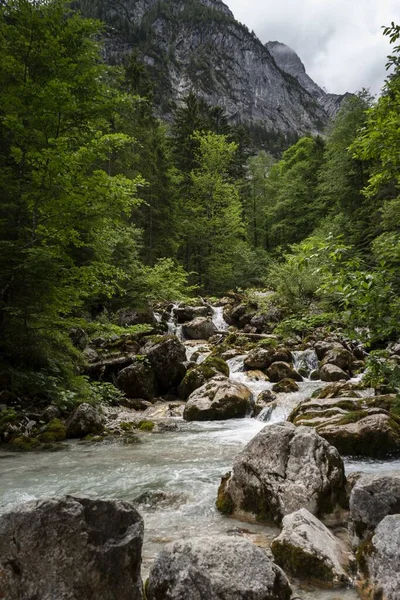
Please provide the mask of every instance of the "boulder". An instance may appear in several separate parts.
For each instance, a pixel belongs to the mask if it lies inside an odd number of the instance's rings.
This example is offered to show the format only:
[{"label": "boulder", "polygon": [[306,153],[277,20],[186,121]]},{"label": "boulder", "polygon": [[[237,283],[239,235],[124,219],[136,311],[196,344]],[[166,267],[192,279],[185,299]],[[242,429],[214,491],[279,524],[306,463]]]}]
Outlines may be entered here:
[{"label": "boulder", "polygon": [[183,363],[186,361],[186,351],[184,346],[176,336],[168,336],[163,338],[152,346],[147,351],[147,357],[154,371],[159,386],[162,393],[167,392],[172,388],[178,386],[185,374],[186,370]]},{"label": "boulder", "polygon": [[321,399],[326,398],[348,397],[352,397],[356,398],[361,397],[361,393],[356,389],[355,390],[355,385],[347,381],[339,381],[330,384],[319,391],[316,397]]},{"label": "boulder", "polygon": [[299,390],[299,387],[296,382],[292,379],[288,378],[284,378],[272,387],[272,391],[278,393],[288,393],[295,392]]},{"label": "boulder", "polygon": [[81,438],[92,433],[94,435],[102,433],[104,429],[104,419],[94,407],[86,403],[82,403],[76,408],[67,421],[66,426],[66,430],[67,438]]},{"label": "boulder", "polygon": [[144,492],[134,499],[134,504],[148,511],[156,510],[160,509],[164,510],[169,508],[171,509],[175,509],[188,502],[188,497],[185,493],[160,490],[149,490]]},{"label": "boulder", "polygon": [[140,571],[143,534],[143,520],[133,506],[126,502],[111,500],[95,500],[67,496],[62,498],[29,502],[0,517],[0,596],[9,600],[33,599],[48,600],[109,600],[114,597],[120,600],[142,600],[142,585]]},{"label": "boulder", "polygon": [[129,398],[141,398],[147,400],[154,398],[158,393],[158,389],[155,372],[152,366],[146,357],[142,356],[138,356],[133,359],[133,363],[120,371],[116,379],[117,387]]},{"label": "boulder", "polygon": [[327,363],[323,365],[320,369],[320,376],[322,381],[329,382],[334,382],[344,380],[348,380],[349,376],[339,367],[335,365]]},{"label": "boulder", "polygon": [[345,502],[345,480],[343,462],[337,450],[316,433],[314,429],[307,427],[296,427],[290,423],[284,422],[267,426],[253,438],[235,460],[232,472],[223,478],[218,492],[217,507],[223,512],[240,516],[254,517],[258,520],[280,522],[283,516],[304,507],[316,516],[331,512],[338,502]]},{"label": "boulder", "polygon": [[201,538],[179,541],[167,545],[156,558],[150,572],[147,589],[147,600],[291,600],[291,588],[283,572],[259,548],[247,541],[224,536],[217,538]]},{"label": "boulder", "polygon": [[188,370],[179,387],[178,390],[179,397],[186,399],[197,389],[203,385],[209,380],[218,375],[223,375],[227,377],[229,376],[229,367],[225,360],[220,357],[214,356],[209,356],[201,363]]},{"label": "boulder", "polygon": [[244,365],[245,369],[250,370],[260,370],[267,369],[272,363],[272,359],[275,353],[275,349],[271,347],[272,348],[263,348],[259,347],[251,350],[247,355],[244,360]]},{"label": "boulder", "polygon": [[229,379],[223,376],[217,376],[193,392],[189,397],[183,413],[183,418],[188,421],[221,420],[244,417],[252,411],[252,391],[244,385]]},{"label": "boulder", "polygon": [[303,381],[302,376],[290,365],[286,362],[281,361],[277,361],[272,363],[270,367],[267,370],[267,374],[269,378],[272,382],[278,382],[284,379],[288,378],[299,382]]},{"label": "boulder", "polygon": [[263,409],[271,405],[276,399],[276,395],[270,390],[263,390],[257,397],[254,407],[254,416],[258,416]]},{"label": "boulder", "polygon": [[370,600],[400,600],[400,514],[385,517],[377,526],[375,533],[370,542],[363,545],[357,553],[359,572],[359,588],[361,593],[361,597]]},{"label": "boulder", "polygon": [[192,339],[209,339],[217,330],[211,319],[203,317],[197,317],[189,322],[183,324],[182,331],[185,338]]},{"label": "boulder", "polygon": [[389,472],[386,474],[382,473],[374,474],[364,474],[359,477],[352,489],[350,497],[349,532],[349,538],[353,547],[357,547],[374,533],[376,527],[387,515],[400,514],[400,472]]},{"label": "boulder", "polygon": [[345,371],[351,370],[354,360],[353,354],[348,350],[342,347],[343,348],[333,348],[329,350],[325,354],[322,363],[323,365],[327,364],[331,364],[336,366]]},{"label": "boulder", "polygon": [[348,561],[343,544],[313,515],[307,509],[303,508],[295,512],[285,516],[282,521],[282,532],[272,543],[271,548],[276,563],[294,576],[310,580],[316,580],[322,583],[337,586],[348,585],[349,580],[346,568]]},{"label": "boulder", "polygon": [[314,346],[315,351],[319,360],[322,360],[329,351],[336,350],[340,352],[344,348],[338,341],[328,340],[321,341],[317,341]]},{"label": "boulder", "polygon": [[189,306],[180,306],[174,309],[174,315],[179,323],[184,323],[192,320],[199,317],[206,317],[211,313],[210,307],[206,305],[202,306]]}]

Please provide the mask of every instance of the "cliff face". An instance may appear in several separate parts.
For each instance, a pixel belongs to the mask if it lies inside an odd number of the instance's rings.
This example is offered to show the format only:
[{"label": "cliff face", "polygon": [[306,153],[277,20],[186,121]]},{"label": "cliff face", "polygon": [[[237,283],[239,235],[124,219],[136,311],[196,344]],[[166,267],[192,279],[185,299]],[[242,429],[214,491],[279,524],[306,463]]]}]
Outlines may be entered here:
[{"label": "cliff face", "polygon": [[274,46],[262,44],[259,39],[244,26],[235,20],[229,8],[219,0],[81,0],[79,6],[84,14],[99,17],[107,23],[106,58],[110,63],[118,63],[134,50],[149,69],[155,84],[156,100],[161,115],[168,118],[176,104],[191,90],[211,104],[221,106],[233,122],[249,123],[287,135],[321,132],[336,109],[336,100],[320,100],[329,97],[299,68],[290,66],[293,61],[282,61]]}]

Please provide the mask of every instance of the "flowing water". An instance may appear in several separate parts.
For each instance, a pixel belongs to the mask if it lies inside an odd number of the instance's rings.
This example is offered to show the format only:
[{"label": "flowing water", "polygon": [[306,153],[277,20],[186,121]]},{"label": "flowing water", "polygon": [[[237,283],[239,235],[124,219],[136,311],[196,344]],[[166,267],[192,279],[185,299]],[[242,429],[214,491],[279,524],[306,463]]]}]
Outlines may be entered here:
[{"label": "flowing water", "polygon": [[[79,442],[69,443],[66,449],[53,453],[36,453],[14,454],[0,452],[0,513],[26,501],[54,495],[72,494],[133,500],[144,492],[161,490],[172,494],[172,501],[155,509],[146,503],[138,507],[145,520],[145,537],[143,551],[143,576],[147,575],[152,560],[166,542],[202,535],[217,536],[224,534],[245,536],[265,548],[278,532],[278,528],[257,524],[240,522],[221,515],[215,510],[215,500],[220,479],[231,467],[235,457],[250,439],[267,424],[259,419],[246,418],[224,421],[185,423],[179,419],[180,431],[163,434],[141,434],[141,444],[127,445],[117,442],[86,445]],[[286,419],[292,408],[315,389],[322,386],[321,382],[303,381],[297,393],[277,395],[277,406],[271,413],[269,423]],[[354,600],[358,597],[353,590],[331,591],[294,586],[294,594],[303,600]],[[243,355],[230,360],[231,377],[248,385],[255,395],[264,389],[270,389],[270,382],[256,381],[243,372]],[[357,470],[379,472],[383,470],[400,469],[400,461],[348,460],[345,467],[350,471]],[[189,354],[206,345],[191,344]]]},{"label": "flowing water", "polygon": [[211,307],[212,309],[212,321],[216,327],[217,331],[227,331],[229,326],[228,325],[224,319],[223,312],[223,307]]}]

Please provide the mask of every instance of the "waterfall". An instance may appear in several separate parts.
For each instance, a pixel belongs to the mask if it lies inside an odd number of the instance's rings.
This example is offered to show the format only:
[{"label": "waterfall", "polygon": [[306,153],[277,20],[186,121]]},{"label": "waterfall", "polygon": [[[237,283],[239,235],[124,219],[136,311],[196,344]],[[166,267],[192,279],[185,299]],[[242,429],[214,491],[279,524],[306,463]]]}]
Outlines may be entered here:
[{"label": "waterfall", "polygon": [[313,349],[307,349],[302,351],[296,351],[292,353],[293,357],[293,365],[296,370],[307,377],[309,377],[311,372],[318,369],[318,359],[316,354]]},{"label": "waterfall", "polygon": [[175,315],[175,310],[179,307],[179,303],[173,305],[168,322],[167,323],[167,333],[170,335],[174,335],[179,338],[178,339],[182,341],[184,338],[183,336],[182,325],[178,325],[176,322]]},{"label": "waterfall", "polygon": [[223,307],[217,307],[211,306],[212,312],[212,321],[218,331],[227,331],[228,329],[228,325],[224,319],[223,314]]}]

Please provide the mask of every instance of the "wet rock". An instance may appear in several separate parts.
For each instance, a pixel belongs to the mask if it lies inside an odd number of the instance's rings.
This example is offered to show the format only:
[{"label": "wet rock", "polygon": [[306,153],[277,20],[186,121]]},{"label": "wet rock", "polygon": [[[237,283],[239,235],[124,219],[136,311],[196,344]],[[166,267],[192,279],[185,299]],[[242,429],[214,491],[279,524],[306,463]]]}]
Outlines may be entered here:
[{"label": "wet rock", "polygon": [[209,339],[217,330],[211,319],[203,317],[198,317],[187,323],[184,323],[183,328],[183,333],[185,338],[192,339]]},{"label": "wet rock", "polygon": [[324,364],[320,369],[320,376],[322,381],[329,382],[333,382],[343,380],[348,380],[349,376],[339,367],[335,365],[331,364]]},{"label": "wet rock", "polygon": [[173,418],[178,417],[182,417],[185,406],[185,403],[177,401],[175,402],[168,402],[158,401],[142,413],[142,418],[149,419],[156,419],[154,420]]},{"label": "wet rock", "polygon": [[264,408],[269,407],[276,399],[276,395],[270,390],[265,390],[260,393],[257,398],[254,407],[254,416],[258,416]]},{"label": "wet rock", "polygon": [[221,420],[243,417],[250,413],[252,409],[252,392],[245,385],[238,383],[223,376],[217,376],[193,392],[189,397],[183,413],[183,418],[188,421]]},{"label": "wet rock", "polygon": [[387,515],[400,514],[400,472],[389,472],[386,474],[382,473],[374,474],[364,474],[359,476],[351,492],[349,506],[350,504],[349,527],[349,538],[353,547],[357,547],[372,535],[376,527]]},{"label": "wet rock", "polygon": [[259,548],[247,541],[226,536],[218,538],[204,538],[175,542],[166,546],[157,557],[150,571],[147,593],[148,600],[281,600],[290,600],[291,596],[290,586],[283,572]]},{"label": "wet rock", "polygon": [[334,365],[345,371],[351,370],[354,360],[352,353],[344,348],[334,348],[325,353],[322,363],[324,365],[329,364]]},{"label": "wet rock", "polygon": [[287,363],[282,361],[277,362],[273,362],[267,370],[267,374],[269,378],[272,382],[278,382],[284,379],[288,378],[300,382],[304,380],[301,375]]},{"label": "wet rock", "polygon": [[160,490],[150,490],[144,492],[134,499],[134,504],[147,510],[153,510],[169,508],[175,509],[189,501],[187,495],[183,493]]},{"label": "wet rock", "polygon": [[314,346],[315,351],[319,360],[322,360],[328,352],[334,350],[340,351],[344,348],[339,342],[335,341],[330,341],[324,340],[322,341],[317,341]]},{"label": "wet rock", "polygon": [[285,378],[280,381],[273,386],[272,390],[277,393],[288,393],[295,392],[299,390],[299,386],[297,384],[294,380],[289,378]]},{"label": "wet rock", "polygon": [[143,536],[143,520],[131,504],[120,501],[93,500],[67,496],[63,498],[30,502],[0,516],[0,584],[1,596],[10,600],[37,598],[43,600],[109,600],[114,597],[120,600],[142,600],[142,584],[140,575],[141,551]]},{"label": "wet rock", "polygon": [[386,516],[378,525],[375,534],[370,542],[363,545],[358,551],[357,555],[359,570],[359,586],[362,597],[371,600],[400,600],[400,514]]},{"label": "wet rock", "polygon": [[147,358],[143,356],[134,357],[132,364],[126,367],[120,371],[117,377],[116,382],[118,388],[125,393],[128,398],[139,398],[149,400],[157,396],[158,390],[155,371]]},{"label": "wet rock", "polygon": [[272,543],[271,548],[275,561],[286,571],[297,577],[310,580],[317,580],[322,583],[337,586],[348,585],[349,580],[346,568],[348,561],[343,545],[319,520],[306,509],[304,508],[285,516],[282,521],[282,532]]},{"label": "wet rock", "polygon": [[103,418],[95,408],[86,403],[82,403],[77,407],[69,418],[66,424],[67,434],[67,438],[82,438],[89,434],[99,434],[103,432],[104,427],[103,422]]},{"label": "wet rock", "polygon": [[147,357],[154,371],[159,386],[162,392],[167,392],[172,388],[179,385],[186,372],[184,365],[186,361],[186,351],[184,346],[176,336],[169,336],[164,338],[147,350]]},{"label": "wet rock", "polygon": [[354,389],[354,384],[347,382],[339,381],[327,386],[319,391],[316,397],[322,399],[326,398],[349,397],[359,398],[361,396],[360,392]]},{"label": "wet rock", "polygon": [[283,516],[304,507],[308,509],[312,514],[319,515],[332,511],[337,503],[345,501],[345,480],[343,462],[337,450],[316,433],[314,429],[307,427],[296,427],[286,422],[266,426],[260,433],[253,438],[236,458],[233,467],[232,474],[222,480],[218,493],[217,508],[230,514],[253,516],[260,520],[280,522]]},{"label": "wet rock", "polygon": [[262,348],[258,347],[251,350],[245,358],[244,363],[245,369],[252,370],[254,369],[259,370],[267,369],[272,363],[272,360],[275,353],[275,348]]}]

